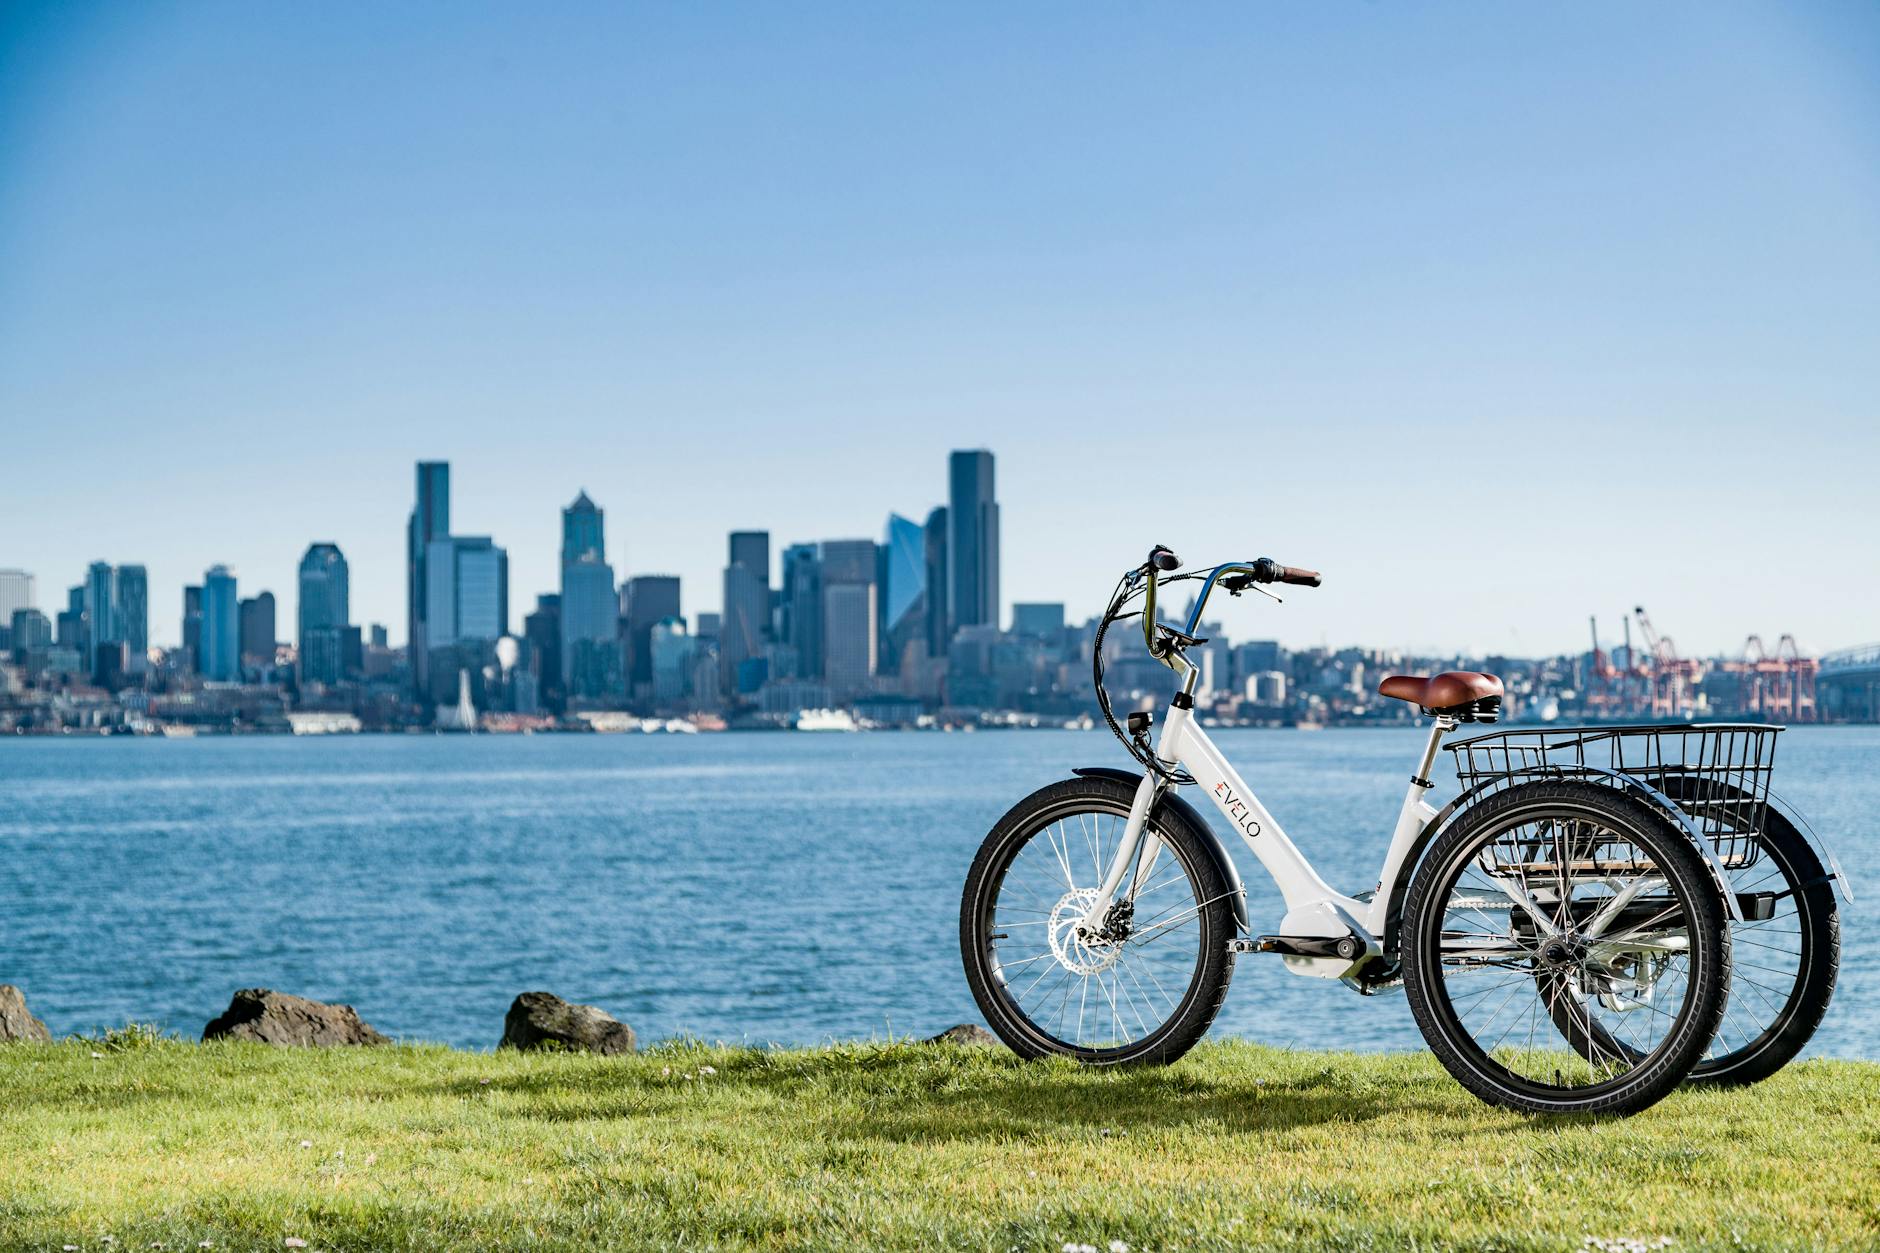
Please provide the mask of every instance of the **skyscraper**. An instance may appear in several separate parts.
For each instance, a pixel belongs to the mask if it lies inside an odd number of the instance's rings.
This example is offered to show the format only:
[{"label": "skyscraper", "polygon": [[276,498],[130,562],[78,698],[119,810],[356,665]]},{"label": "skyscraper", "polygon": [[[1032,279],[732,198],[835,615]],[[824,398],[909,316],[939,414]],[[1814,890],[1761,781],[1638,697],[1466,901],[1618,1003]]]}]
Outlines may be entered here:
[{"label": "skyscraper", "polygon": [[202,632],[202,600],[203,588],[198,585],[186,585],[183,589],[183,610],[181,624],[181,637],[189,668],[194,671],[200,673],[202,666],[201,636]]},{"label": "skyscraper", "polygon": [[[507,553],[488,536],[447,536],[427,544],[425,567],[427,584],[425,634],[427,648],[432,651],[468,643],[492,643],[507,633]],[[454,676],[446,675],[447,686],[454,690]]]},{"label": "skyscraper", "polygon": [[124,646],[127,673],[142,674],[148,669],[149,628],[148,579],[146,568],[140,564],[126,564],[116,570],[114,615],[116,632]]},{"label": "skyscraper", "polygon": [[582,490],[572,504],[563,510],[560,570],[560,621],[563,678],[569,697],[593,699],[620,695],[619,604],[611,565],[605,560],[603,512]]},{"label": "skyscraper", "polygon": [[264,590],[255,597],[241,599],[239,609],[240,654],[244,665],[266,668],[274,664],[277,641],[277,608],[275,598],[271,592]]},{"label": "skyscraper", "polygon": [[681,580],[674,575],[643,575],[630,578],[626,585],[627,651],[630,663],[629,681],[635,685],[651,683],[654,677],[651,638],[653,627],[667,620],[681,618]]},{"label": "skyscraper", "polygon": [[950,586],[948,575],[948,511],[944,505],[930,511],[924,527],[924,558],[926,569],[925,579],[927,603],[926,621],[928,653],[930,657],[941,658],[946,656],[951,637]]},{"label": "skyscraper", "polygon": [[820,546],[815,544],[796,544],[785,549],[782,558],[781,614],[784,643],[794,650],[796,657],[796,677],[817,681],[822,675],[822,587]]},{"label": "skyscraper", "polygon": [[239,603],[236,577],[224,566],[218,565],[207,570],[201,592],[201,648],[199,669],[204,678],[215,681],[234,681],[240,678],[239,648],[240,644]]},{"label": "skyscraper", "polygon": [[998,625],[1000,617],[999,560],[999,510],[995,498],[993,454],[986,450],[952,451],[949,462],[950,496],[948,510],[949,619],[953,630],[980,624]]},{"label": "skyscraper", "polygon": [[420,693],[428,690],[428,654],[430,643],[427,638],[429,579],[427,569],[427,560],[431,544],[448,536],[450,528],[450,500],[449,466],[447,462],[418,462],[416,468],[416,500],[408,525],[408,655],[414,687]]},{"label": "skyscraper", "polygon": [[905,649],[914,642],[926,643],[927,573],[924,527],[900,515],[890,514],[885,525],[883,541],[878,551],[879,665],[883,673],[898,673]]},{"label": "skyscraper", "polygon": [[53,640],[52,625],[44,613],[37,608],[16,608],[10,616],[11,647],[14,656],[21,659],[28,651],[47,648]]},{"label": "skyscraper", "polygon": [[877,662],[878,643],[877,562],[876,544],[868,540],[825,541],[821,546],[823,642],[823,678],[834,700],[847,700],[870,691]]},{"label": "skyscraper", "polygon": [[337,544],[320,542],[311,544],[298,565],[297,637],[301,678],[305,682],[336,684],[346,677],[343,642],[350,623],[349,566]]},{"label": "skyscraper", "polygon": [[85,605],[91,646],[94,652],[101,645],[121,641],[115,622],[116,598],[116,572],[107,562],[95,561],[88,567],[85,585]]},{"label": "skyscraper", "polygon": [[560,594],[539,594],[535,611],[526,616],[524,622],[524,638],[529,648],[529,667],[535,677],[539,698],[551,709],[559,709],[563,690],[561,665]]},{"label": "skyscraper", "polygon": [[17,569],[0,569],[0,621],[10,621],[16,611],[35,607],[35,582],[33,574]]},{"label": "skyscraper", "polygon": [[767,531],[742,531],[729,534],[729,561],[724,575],[723,612],[719,636],[721,679],[726,694],[740,690],[738,679],[740,666],[752,659],[762,657],[769,632],[770,602],[769,583],[769,535]]}]

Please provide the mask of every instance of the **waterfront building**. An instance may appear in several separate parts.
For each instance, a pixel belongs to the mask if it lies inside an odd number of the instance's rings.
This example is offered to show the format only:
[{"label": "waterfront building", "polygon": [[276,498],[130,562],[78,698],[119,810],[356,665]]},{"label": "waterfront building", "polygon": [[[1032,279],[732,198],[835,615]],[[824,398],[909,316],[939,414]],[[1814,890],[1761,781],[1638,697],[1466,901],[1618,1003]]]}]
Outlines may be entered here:
[{"label": "waterfront building", "polygon": [[141,675],[148,669],[149,629],[148,578],[146,567],[141,564],[126,564],[117,568],[115,576],[114,616],[116,633],[123,644],[128,674]]},{"label": "waterfront building", "polygon": [[1042,639],[1054,639],[1063,631],[1065,623],[1065,611],[1062,603],[1014,603],[1012,618],[1012,632],[1017,635],[1034,637]]},{"label": "waterfront building", "polygon": [[35,608],[35,579],[33,575],[21,569],[0,569],[0,622],[9,622],[17,611]]},{"label": "waterfront building", "polygon": [[900,515],[891,513],[885,525],[883,541],[878,550],[879,666],[883,673],[898,674],[909,647],[918,642],[925,649],[928,634],[925,622],[928,602],[924,527]]},{"label": "waterfront building", "polygon": [[983,450],[955,451],[950,454],[947,557],[949,582],[948,605],[952,629],[1000,622],[999,508],[995,498],[993,453]]},{"label": "waterfront building", "polygon": [[416,468],[416,500],[408,524],[407,546],[408,560],[408,655],[414,689],[421,693],[429,691],[428,674],[430,640],[428,636],[428,600],[431,584],[427,564],[432,544],[450,535],[450,478],[448,462],[418,462]]},{"label": "waterfront building", "polygon": [[741,531],[729,535],[729,559],[723,579],[723,614],[718,637],[722,688],[728,693],[737,691],[742,664],[754,658],[761,659],[769,636],[770,602],[769,583],[769,535],[767,531]]},{"label": "waterfront building", "polygon": [[[276,600],[272,593],[264,590],[256,596],[240,600],[239,614],[240,654],[244,666],[265,669],[273,666],[277,645],[277,611]],[[306,634],[304,628],[301,633],[301,646],[304,651]]]},{"label": "waterfront building", "polygon": [[630,690],[637,693],[641,685],[652,683],[654,678],[651,639],[654,626],[681,619],[681,579],[672,575],[649,574],[631,577],[625,585],[624,593]]},{"label": "waterfront building", "polygon": [[793,660],[788,672],[791,677],[820,680],[822,669],[821,557],[819,546],[813,543],[792,545],[783,551],[781,575],[780,632]]},{"label": "waterfront building", "polygon": [[233,682],[240,678],[239,650],[240,640],[237,580],[226,566],[218,565],[207,570],[201,590],[200,629],[201,636],[199,669],[204,678],[214,681]]},{"label": "waterfront building", "polygon": [[823,679],[834,700],[845,701],[871,690],[877,663],[879,622],[876,545],[870,540],[825,541],[821,546],[822,570]]},{"label": "waterfront building", "polygon": [[612,566],[605,559],[603,511],[582,491],[562,513],[562,538],[560,558],[560,622],[563,678],[569,698],[599,700],[616,698],[623,694],[619,633],[619,605]]}]

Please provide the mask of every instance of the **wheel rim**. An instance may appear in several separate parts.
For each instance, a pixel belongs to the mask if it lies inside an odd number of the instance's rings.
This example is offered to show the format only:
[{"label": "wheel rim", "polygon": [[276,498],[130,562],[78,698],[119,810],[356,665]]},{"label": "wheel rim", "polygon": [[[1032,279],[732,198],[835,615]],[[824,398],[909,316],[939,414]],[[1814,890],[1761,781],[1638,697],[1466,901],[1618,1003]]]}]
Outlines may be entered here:
[{"label": "wheel rim", "polygon": [[1587,1097],[1618,1085],[1676,1039],[1694,1007],[1689,903],[1675,875],[1665,874],[1654,842],[1598,816],[1556,806],[1504,815],[1491,830],[1451,854],[1430,899],[1441,926],[1418,928],[1434,1009],[1452,1039],[1498,1081],[1529,1095]]},{"label": "wheel rim", "polygon": [[1181,846],[1165,840],[1132,898],[1127,878],[1116,899],[1133,903],[1133,910],[1111,910],[1108,935],[1078,936],[1076,926],[1093,901],[1127,823],[1127,809],[1082,800],[1036,821],[1015,839],[999,873],[992,878],[981,913],[988,980],[1010,1015],[1051,1050],[1096,1057],[1137,1048],[1169,1028],[1180,1016],[1199,981],[1212,929]]}]

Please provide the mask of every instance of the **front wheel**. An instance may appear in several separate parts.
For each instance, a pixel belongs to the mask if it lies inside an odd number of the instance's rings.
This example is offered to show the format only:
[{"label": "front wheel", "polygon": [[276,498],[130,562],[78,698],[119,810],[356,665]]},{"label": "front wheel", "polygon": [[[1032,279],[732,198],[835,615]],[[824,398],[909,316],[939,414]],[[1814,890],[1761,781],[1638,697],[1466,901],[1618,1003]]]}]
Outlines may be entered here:
[{"label": "front wheel", "polygon": [[1692,1070],[1716,1032],[1729,993],[1730,947],[1721,894],[1696,849],[1662,815],[1608,788],[1574,781],[1516,785],[1466,811],[1438,840],[1414,874],[1406,907],[1403,952],[1406,989],[1414,1016],[1432,1050],[1460,1083],[1491,1103],[1536,1113],[1635,1113],[1665,1096]]},{"label": "front wheel", "polygon": [[1076,928],[1096,896],[1125,828],[1136,788],[1122,781],[1090,776],[1052,784],[1021,801],[989,832],[968,874],[961,906],[961,948],[967,981],[991,1029],[1020,1056],[1064,1055],[1092,1064],[1167,1063],[1179,1058],[1203,1036],[1222,1004],[1233,972],[1228,944],[1235,934],[1230,891],[1205,841],[1179,814],[1165,807],[1146,824],[1162,845],[1153,861],[1124,881],[1100,935],[1080,937]]}]

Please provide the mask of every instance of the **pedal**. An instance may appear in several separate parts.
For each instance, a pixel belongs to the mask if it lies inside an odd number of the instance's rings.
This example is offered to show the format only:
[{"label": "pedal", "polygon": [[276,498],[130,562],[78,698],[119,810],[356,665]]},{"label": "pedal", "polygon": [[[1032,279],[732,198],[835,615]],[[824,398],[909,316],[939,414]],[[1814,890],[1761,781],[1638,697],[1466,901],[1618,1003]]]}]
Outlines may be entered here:
[{"label": "pedal", "polygon": [[1334,958],[1351,961],[1364,954],[1366,947],[1363,941],[1355,935],[1348,934],[1340,937],[1302,936],[1295,937],[1268,935],[1241,942],[1250,946],[1236,951],[1275,953],[1285,956],[1321,958]]}]

